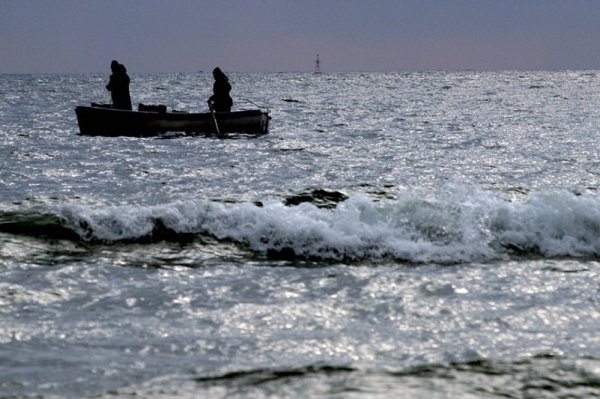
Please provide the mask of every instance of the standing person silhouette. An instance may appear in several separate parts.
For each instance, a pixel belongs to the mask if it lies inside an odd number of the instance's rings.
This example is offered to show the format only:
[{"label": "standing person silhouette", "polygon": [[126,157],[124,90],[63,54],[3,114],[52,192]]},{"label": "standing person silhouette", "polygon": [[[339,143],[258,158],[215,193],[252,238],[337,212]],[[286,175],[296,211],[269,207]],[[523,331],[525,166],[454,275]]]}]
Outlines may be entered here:
[{"label": "standing person silhouette", "polygon": [[130,77],[127,74],[126,67],[115,60],[111,61],[111,73],[109,82],[106,87],[110,92],[113,104],[113,108],[127,110],[132,110],[131,100],[129,90]]},{"label": "standing person silhouette", "polygon": [[214,82],[213,89],[213,95],[209,99],[209,105],[213,104],[212,105],[212,109],[216,112],[230,112],[233,104],[232,98],[230,97],[231,85],[227,76],[223,73],[219,67],[216,67],[213,71]]}]

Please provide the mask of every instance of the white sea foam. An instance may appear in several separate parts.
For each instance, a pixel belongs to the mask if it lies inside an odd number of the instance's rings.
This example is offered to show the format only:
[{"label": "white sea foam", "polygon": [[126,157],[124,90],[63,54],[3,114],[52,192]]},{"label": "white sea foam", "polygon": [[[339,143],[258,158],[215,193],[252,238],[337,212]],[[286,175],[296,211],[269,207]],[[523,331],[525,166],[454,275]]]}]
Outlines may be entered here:
[{"label": "white sea foam", "polygon": [[525,250],[530,250],[534,249],[547,256],[577,256],[596,255],[600,254],[600,196],[577,195],[565,190],[550,190],[531,194],[523,203],[504,203],[497,207],[493,226],[496,238],[502,245],[513,245]]},{"label": "white sea foam", "polygon": [[63,204],[56,211],[83,239],[110,241],[134,240],[150,236],[159,225],[178,234],[209,234],[221,240],[233,241],[259,253],[282,252],[295,256],[335,260],[344,259],[372,259],[391,258],[413,262],[434,262],[449,263],[491,259],[504,256],[511,250],[539,253],[544,256],[594,256],[600,253],[600,197],[588,195],[577,195],[565,190],[554,190],[534,193],[518,201],[508,201],[490,193],[458,185],[448,185],[435,194],[426,195],[410,191],[400,192],[395,200],[378,201],[361,194],[352,196],[333,209],[320,208],[310,203],[288,207],[278,200],[271,200],[260,206],[253,203],[225,203],[206,200],[194,201],[181,201],[155,206],[115,206],[98,209],[83,205]]}]

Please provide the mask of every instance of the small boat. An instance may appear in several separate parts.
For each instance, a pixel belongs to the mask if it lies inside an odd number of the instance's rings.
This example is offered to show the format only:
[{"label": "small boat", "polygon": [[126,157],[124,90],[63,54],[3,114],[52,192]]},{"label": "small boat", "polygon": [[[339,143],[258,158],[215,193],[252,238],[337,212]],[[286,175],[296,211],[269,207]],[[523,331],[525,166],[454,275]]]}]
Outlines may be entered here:
[{"label": "small boat", "polygon": [[188,134],[212,134],[243,133],[259,135],[268,133],[269,122],[270,118],[267,111],[259,110],[249,110],[229,112],[205,113],[191,113],[179,111],[168,111],[164,105],[153,106],[140,104],[138,110],[126,110],[114,109],[111,105],[92,103],[91,106],[76,106],[75,111],[81,135],[116,136],[124,136],[145,137],[156,136],[169,132],[180,132]]}]

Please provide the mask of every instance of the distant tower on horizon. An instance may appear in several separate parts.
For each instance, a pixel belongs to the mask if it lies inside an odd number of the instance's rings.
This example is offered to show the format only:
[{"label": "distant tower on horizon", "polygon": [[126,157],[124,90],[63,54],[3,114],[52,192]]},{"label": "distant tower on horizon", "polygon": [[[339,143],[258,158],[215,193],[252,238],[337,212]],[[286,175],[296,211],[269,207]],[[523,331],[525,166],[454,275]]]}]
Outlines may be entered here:
[{"label": "distant tower on horizon", "polygon": [[320,65],[319,54],[316,55],[315,67],[314,74],[321,74],[320,67]]}]

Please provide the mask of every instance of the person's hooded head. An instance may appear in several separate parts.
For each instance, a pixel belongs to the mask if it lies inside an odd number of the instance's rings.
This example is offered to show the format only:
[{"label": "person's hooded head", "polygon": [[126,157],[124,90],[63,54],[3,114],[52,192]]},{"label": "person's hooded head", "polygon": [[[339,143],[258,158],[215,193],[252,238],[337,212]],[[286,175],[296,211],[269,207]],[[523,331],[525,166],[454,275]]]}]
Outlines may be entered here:
[{"label": "person's hooded head", "polygon": [[213,71],[213,76],[215,80],[228,80],[227,76],[225,75],[219,67],[215,67]]},{"label": "person's hooded head", "polygon": [[111,71],[114,73],[118,72],[120,64],[116,60],[112,60],[111,65]]}]

